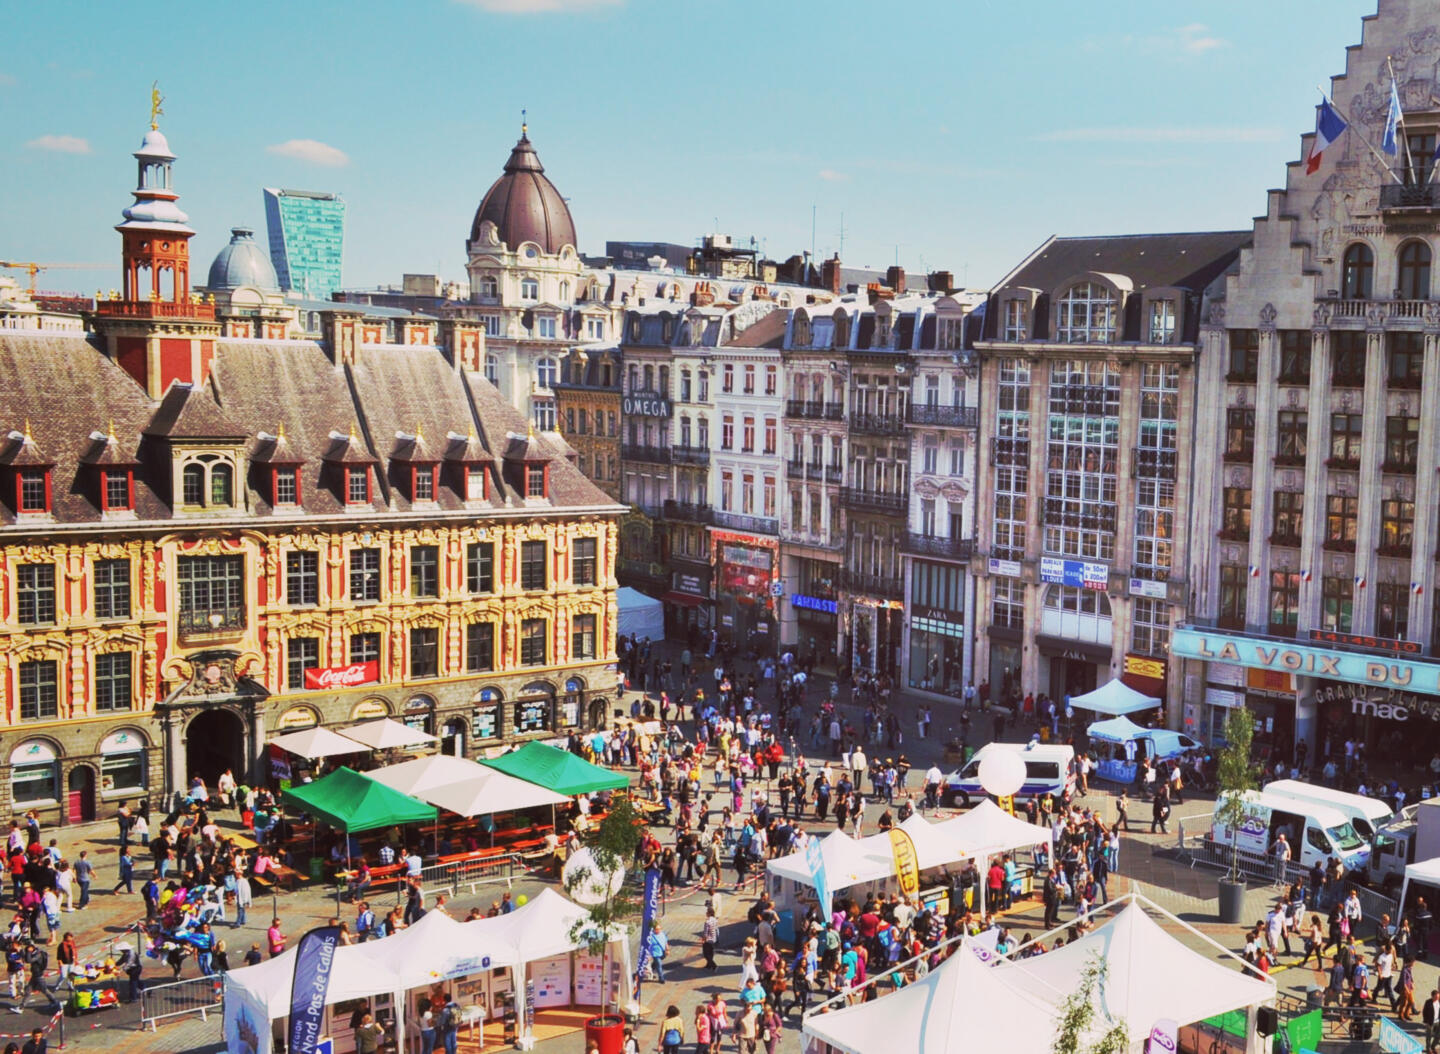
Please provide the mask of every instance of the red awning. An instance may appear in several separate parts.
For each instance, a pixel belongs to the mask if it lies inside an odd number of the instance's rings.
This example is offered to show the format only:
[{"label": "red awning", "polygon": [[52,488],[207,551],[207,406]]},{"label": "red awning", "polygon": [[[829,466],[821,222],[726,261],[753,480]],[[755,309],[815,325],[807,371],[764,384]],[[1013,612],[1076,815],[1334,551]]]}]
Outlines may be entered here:
[{"label": "red awning", "polygon": [[669,591],[661,596],[663,602],[686,607],[696,607],[705,602],[705,598],[690,594],[674,591]]}]

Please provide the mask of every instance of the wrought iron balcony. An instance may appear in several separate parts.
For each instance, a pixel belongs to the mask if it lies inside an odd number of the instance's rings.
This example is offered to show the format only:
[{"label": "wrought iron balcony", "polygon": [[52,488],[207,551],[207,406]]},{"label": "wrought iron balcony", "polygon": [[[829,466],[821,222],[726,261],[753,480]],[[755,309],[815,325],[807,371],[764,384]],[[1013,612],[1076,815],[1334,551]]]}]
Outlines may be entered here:
[{"label": "wrought iron balcony", "polygon": [[708,466],[710,462],[710,447],[677,446],[672,449],[674,463],[679,465]]},{"label": "wrought iron balcony", "polygon": [[963,560],[968,559],[972,554],[974,546],[973,538],[938,537],[914,532],[907,532],[902,547],[904,551],[912,554],[932,556]]},{"label": "wrought iron balcony", "polygon": [[667,520],[687,522],[701,524],[709,524],[714,522],[714,511],[711,506],[704,504],[696,504],[681,502],[673,500],[665,500],[662,507],[663,511],[663,517]]},{"label": "wrought iron balcony", "polygon": [[840,491],[840,501],[842,506],[860,511],[875,512],[884,514],[903,515],[906,510],[908,495],[887,493],[863,489],[855,487],[843,486]]},{"label": "wrought iron balcony", "polygon": [[882,576],[842,569],[840,575],[841,588],[851,593],[898,600],[903,598],[904,587],[902,578],[898,576]]},{"label": "wrought iron balcony", "polygon": [[621,455],[623,460],[667,465],[672,463],[672,448],[624,442],[621,447]]},{"label": "wrought iron balcony", "polygon": [[714,510],[714,525],[748,533],[778,535],[778,520],[774,518],[742,514],[720,510]]},{"label": "wrought iron balcony", "polygon": [[199,610],[181,609],[177,615],[177,626],[181,636],[191,640],[212,635],[230,636],[245,629],[247,623],[245,606],[232,606]]},{"label": "wrought iron balcony", "polygon": [[844,469],[843,465],[833,464],[825,466],[825,479],[827,483],[836,484],[842,482]]},{"label": "wrought iron balcony", "polygon": [[1133,474],[1137,477],[1150,479],[1154,478],[1172,480],[1176,478],[1178,456],[1176,451],[1142,447],[1134,448]]},{"label": "wrought iron balcony", "polygon": [[838,402],[826,402],[818,400],[805,400],[791,399],[786,401],[785,415],[788,417],[815,420],[843,421],[844,417],[843,404]]},{"label": "wrought iron balcony", "polygon": [[[1380,190],[1379,206],[1382,211],[1431,211],[1440,210],[1440,186],[1429,182],[1416,185],[1387,182],[1382,183]],[[1403,170],[1397,173],[1403,178],[1407,175]]]},{"label": "wrought iron balcony", "polygon": [[978,426],[978,408],[971,406],[953,406],[912,404],[908,408],[908,420],[911,425],[974,428]]},{"label": "wrought iron balcony", "polygon": [[849,421],[851,430],[858,433],[881,436],[898,436],[904,434],[906,425],[903,417],[897,414],[851,413]]}]

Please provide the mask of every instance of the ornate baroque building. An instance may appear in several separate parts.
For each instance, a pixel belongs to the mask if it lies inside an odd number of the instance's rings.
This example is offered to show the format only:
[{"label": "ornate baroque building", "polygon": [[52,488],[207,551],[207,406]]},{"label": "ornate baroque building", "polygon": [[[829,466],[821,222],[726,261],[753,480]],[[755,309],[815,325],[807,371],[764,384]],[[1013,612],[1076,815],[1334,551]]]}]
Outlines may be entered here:
[{"label": "ornate baroque building", "polygon": [[39,808],[51,822],[87,820],[127,798],[160,797],[230,767],[241,778],[265,778],[264,743],[277,730],[389,715],[443,737],[446,751],[468,755],[517,736],[548,736],[604,716],[600,692],[614,688],[616,505],[591,483],[484,378],[479,330],[464,320],[402,319],[394,345],[343,304],[323,313],[324,340],[300,340],[275,299],[274,271],[241,230],[211,268],[209,299],[190,293],[189,227],[175,200],[168,143],[153,126],[137,153],[140,180],[122,224],[124,291],[97,304],[86,333],[0,332],[0,672],[0,809]]}]

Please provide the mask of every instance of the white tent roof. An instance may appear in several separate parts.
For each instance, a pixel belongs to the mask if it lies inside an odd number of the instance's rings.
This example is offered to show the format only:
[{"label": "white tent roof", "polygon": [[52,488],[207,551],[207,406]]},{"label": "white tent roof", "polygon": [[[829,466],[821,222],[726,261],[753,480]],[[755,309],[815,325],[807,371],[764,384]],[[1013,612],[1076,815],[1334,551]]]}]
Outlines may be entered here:
[{"label": "white tent roof", "polygon": [[[835,892],[852,885],[889,877],[894,874],[893,855],[887,845],[882,853],[851,838],[839,830],[835,830],[821,840],[822,857],[830,891]],[[805,852],[801,850],[784,857],[768,860],[767,867],[771,872],[799,883],[814,885]]]},{"label": "white tent roof", "polygon": [[298,756],[313,759],[338,755],[362,753],[369,749],[366,745],[322,726],[315,727],[270,738],[268,742]]},{"label": "white tent roof", "polygon": [[1113,1022],[1125,1020],[1133,1039],[1143,1039],[1157,1020],[1170,1018],[1184,1025],[1232,1010],[1273,1000],[1276,985],[1239,972],[1234,963],[1216,961],[1210,954],[1195,951],[1168,933],[1137,904],[1132,903],[1104,924],[1058,949],[1030,958],[1003,962],[994,969],[1014,987],[1061,994],[1073,991],[1082,973],[1097,952],[1108,964],[1108,975],[1097,995],[1098,1009]]},{"label": "white tent roof", "polygon": [[936,971],[888,996],[806,1019],[804,1032],[850,1054],[887,1054],[893,1050],[917,1054],[948,1054],[963,1050],[1002,1050],[1023,1053],[1051,1051],[1056,1029],[1054,1005],[1039,995],[1006,983],[999,972],[984,964],[966,946],[949,958]]},{"label": "white tent roof", "polygon": [[1125,716],[1119,716],[1093,723],[1087,729],[1087,735],[1091,738],[1121,743],[1136,739],[1149,730],[1135,723]]},{"label": "white tent roof", "polygon": [[1440,887],[1440,858],[1434,858],[1406,865],[1399,903],[1402,913],[1407,901],[1409,884],[1413,881],[1421,883],[1427,886]]},{"label": "white tent roof", "polygon": [[1098,713],[1121,715],[1159,707],[1162,700],[1142,694],[1116,679],[1084,695],[1071,697],[1070,703],[1076,709],[1083,709]]},{"label": "white tent roof", "polygon": [[373,749],[399,748],[437,742],[437,737],[414,729],[388,718],[382,718],[346,728],[343,734]]},{"label": "white tent roof", "polygon": [[620,587],[617,591],[618,622],[617,631],[620,635],[638,638],[648,637],[657,641],[665,638],[663,603],[630,587]]},{"label": "white tent roof", "polygon": [[1051,842],[1050,828],[1033,825],[1022,819],[1011,815],[987,798],[969,811],[934,826],[936,830],[957,843],[964,859],[984,853],[996,853]]},{"label": "white tent roof", "polygon": [[473,939],[469,936],[472,926],[477,935],[487,932],[479,927],[482,922],[489,923],[494,938],[513,948],[517,961],[526,962],[552,957],[584,945],[571,935],[588,917],[587,911],[549,887],[530,898],[528,903],[509,914],[462,924],[461,939],[468,943]]},{"label": "white tent roof", "polygon": [[471,780],[492,770],[473,761],[445,754],[433,754],[390,765],[365,773],[372,779],[402,793],[423,798],[426,790]]},{"label": "white tent roof", "polygon": [[566,796],[544,787],[477,765],[483,773],[462,781],[432,788],[419,793],[419,797],[433,805],[461,816],[471,817],[528,808],[535,806],[560,804],[569,800]]}]

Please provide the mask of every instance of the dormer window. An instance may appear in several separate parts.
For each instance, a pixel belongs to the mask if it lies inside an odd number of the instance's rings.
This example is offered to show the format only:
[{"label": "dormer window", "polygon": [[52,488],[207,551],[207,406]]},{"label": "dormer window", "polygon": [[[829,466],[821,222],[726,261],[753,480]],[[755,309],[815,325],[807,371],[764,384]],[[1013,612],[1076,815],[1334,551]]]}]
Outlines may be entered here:
[{"label": "dormer window", "polygon": [[204,504],[205,482],[205,473],[203,465],[192,464],[185,467],[182,474],[182,503],[188,506],[199,506]]},{"label": "dormer window", "polygon": [[543,498],[547,496],[548,486],[547,487],[548,466],[541,464],[527,464],[525,468],[526,482],[526,498]]},{"label": "dormer window", "polygon": [[182,506],[193,508],[231,508],[234,504],[234,473],[231,466],[214,455],[205,455],[189,462],[182,468],[181,487]]},{"label": "dormer window", "polygon": [[1149,305],[1148,338],[1150,343],[1166,345],[1174,343],[1176,339],[1176,305],[1174,300],[1164,299],[1151,301]]},{"label": "dormer window", "polygon": [[48,469],[40,468],[25,468],[18,473],[17,488],[18,512],[23,513],[45,513],[50,511],[51,485],[50,473]]},{"label": "dormer window", "polygon": [[432,465],[417,465],[412,467],[412,501],[435,501],[435,477],[436,467]]},{"label": "dormer window", "polygon": [[300,500],[300,472],[297,466],[281,466],[275,468],[273,482],[273,504],[278,505],[298,505]]},{"label": "dormer window", "polygon": [[466,501],[480,501],[486,498],[486,474],[483,465],[468,465],[466,469],[465,479],[466,483]]},{"label": "dormer window", "polygon": [[1028,336],[1025,321],[1025,302],[1021,299],[1015,298],[1006,301],[1004,312],[1004,328],[1003,339],[1008,342],[1017,342],[1026,340]]},{"label": "dormer window", "polygon": [[346,467],[346,504],[369,504],[371,500],[369,473],[367,467],[351,465]]},{"label": "dormer window", "polygon": [[106,469],[103,473],[102,495],[102,511],[130,510],[133,506],[133,473],[128,469]]}]

